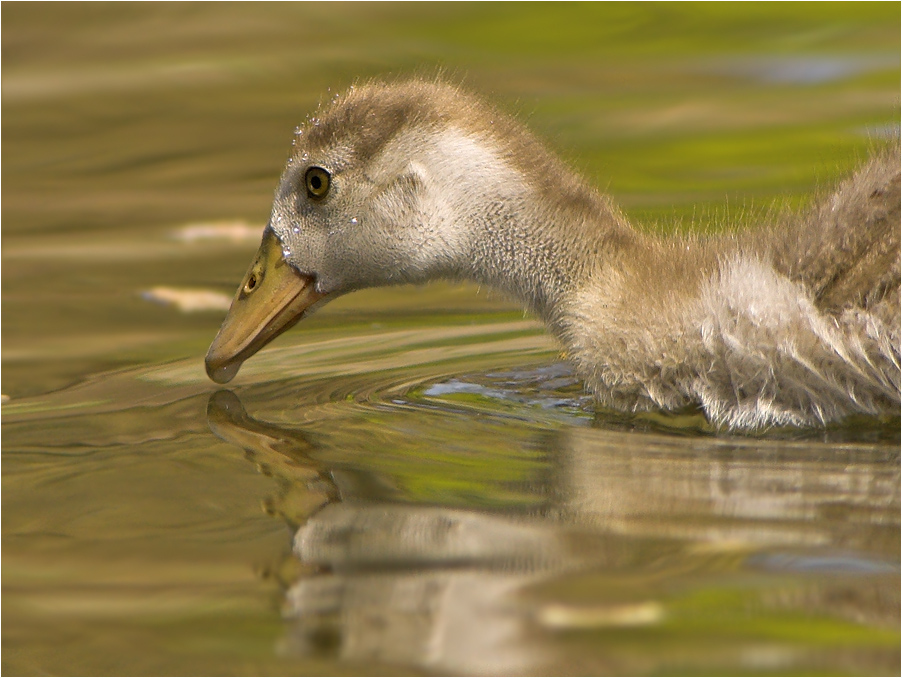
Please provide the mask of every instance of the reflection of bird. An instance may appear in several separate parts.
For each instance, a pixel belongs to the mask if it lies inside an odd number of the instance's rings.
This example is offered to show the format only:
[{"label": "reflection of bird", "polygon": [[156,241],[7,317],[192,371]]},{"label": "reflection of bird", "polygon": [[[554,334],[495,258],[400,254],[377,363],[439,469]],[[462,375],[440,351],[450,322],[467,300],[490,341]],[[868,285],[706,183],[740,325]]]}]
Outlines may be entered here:
[{"label": "reflection of bird", "polygon": [[450,85],[416,81],[361,86],[334,100],[297,132],[294,152],[281,179],[262,246],[207,357],[208,372],[216,381],[228,381],[246,358],[299,319],[308,307],[360,288],[444,278],[471,280],[503,290],[524,301],[561,340],[580,374],[602,404],[628,410],[675,409],[698,404],[715,423],[743,429],[782,424],[816,425],[854,414],[898,415],[900,399],[899,228],[900,201],[898,147],[876,156],[806,216],[777,229],[711,238],[656,238],[632,229],[609,199],[588,187],[514,121]]}]

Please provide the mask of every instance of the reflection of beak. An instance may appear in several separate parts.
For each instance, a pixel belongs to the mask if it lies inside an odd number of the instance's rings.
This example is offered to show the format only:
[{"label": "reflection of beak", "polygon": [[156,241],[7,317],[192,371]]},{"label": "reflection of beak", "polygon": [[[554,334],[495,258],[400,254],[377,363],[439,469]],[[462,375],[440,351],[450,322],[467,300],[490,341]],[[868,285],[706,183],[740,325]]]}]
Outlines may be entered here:
[{"label": "reflection of beak", "polygon": [[257,420],[249,416],[239,398],[229,390],[220,390],[209,397],[207,409],[208,424],[213,433],[223,440],[240,447],[272,466],[289,466],[296,470],[304,466],[317,466],[305,456],[314,448],[303,432],[277,426]]},{"label": "reflection of beak", "polygon": [[234,298],[228,314],[206,355],[206,370],[210,378],[217,383],[226,383],[234,377],[243,362],[276,337],[298,322],[306,309],[325,296],[315,290],[314,279],[300,274],[283,259],[281,244],[271,230],[267,230],[254,260]]},{"label": "reflection of beak", "polygon": [[278,495],[267,499],[264,503],[267,512],[284,518],[293,529],[306,522],[311,515],[325,504],[339,500],[339,491],[331,476],[331,471],[309,456],[316,448],[316,444],[302,431],[274,425],[249,417],[237,395],[229,391],[220,391],[210,396],[207,409],[208,424],[213,433],[225,441],[243,448],[261,472],[276,479],[280,488]]}]

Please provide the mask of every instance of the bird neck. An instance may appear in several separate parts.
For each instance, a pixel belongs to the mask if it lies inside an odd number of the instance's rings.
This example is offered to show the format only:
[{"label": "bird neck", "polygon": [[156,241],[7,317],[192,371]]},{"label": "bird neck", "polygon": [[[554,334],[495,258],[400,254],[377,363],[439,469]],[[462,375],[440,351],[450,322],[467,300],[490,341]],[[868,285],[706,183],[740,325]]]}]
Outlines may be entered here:
[{"label": "bird neck", "polygon": [[451,272],[452,277],[466,278],[502,291],[524,302],[526,306],[554,329],[559,327],[562,314],[578,289],[601,270],[628,260],[644,247],[645,238],[630,227],[625,218],[608,198],[589,187],[563,164],[529,137],[513,146],[479,144],[470,148],[460,139],[454,140],[455,157],[464,161],[454,164],[467,168],[466,175],[458,177],[446,169],[439,180],[441,194],[451,201],[450,212],[458,224],[465,225],[466,238]]},{"label": "bird neck", "polygon": [[483,219],[474,221],[482,236],[470,262],[470,276],[480,283],[499,288],[525,302],[529,309],[547,322],[553,323],[574,293],[597,271],[621,259],[626,251],[637,245],[639,238],[636,233],[623,225],[617,215],[600,203],[593,215],[579,214],[573,209],[548,209],[546,205],[498,201],[487,205]]}]

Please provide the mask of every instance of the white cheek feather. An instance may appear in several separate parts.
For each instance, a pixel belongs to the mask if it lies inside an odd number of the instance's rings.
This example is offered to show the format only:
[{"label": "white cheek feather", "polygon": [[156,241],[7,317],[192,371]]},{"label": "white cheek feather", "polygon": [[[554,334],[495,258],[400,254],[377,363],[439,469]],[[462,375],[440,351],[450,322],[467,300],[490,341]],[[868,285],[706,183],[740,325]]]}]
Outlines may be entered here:
[{"label": "white cheek feather", "polygon": [[447,128],[439,135],[431,136],[427,139],[405,138],[406,149],[386,149],[390,153],[412,158],[408,169],[419,177],[425,190],[420,194],[418,207],[424,223],[417,225],[417,235],[425,235],[413,257],[426,268],[430,262],[455,260],[459,269],[461,260],[465,260],[464,267],[471,266],[475,243],[482,242],[486,236],[487,219],[485,211],[487,205],[512,205],[521,202],[527,189],[522,177],[504,161],[489,139],[470,135],[456,128]]},{"label": "white cheek feather", "polygon": [[429,195],[437,210],[446,210],[462,219],[473,215],[475,209],[489,203],[515,199],[522,196],[525,186],[521,178],[500,156],[489,139],[473,137],[456,128],[448,128],[430,144],[425,146],[421,155],[423,166],[430,169],[429,177],[433,188]]}]

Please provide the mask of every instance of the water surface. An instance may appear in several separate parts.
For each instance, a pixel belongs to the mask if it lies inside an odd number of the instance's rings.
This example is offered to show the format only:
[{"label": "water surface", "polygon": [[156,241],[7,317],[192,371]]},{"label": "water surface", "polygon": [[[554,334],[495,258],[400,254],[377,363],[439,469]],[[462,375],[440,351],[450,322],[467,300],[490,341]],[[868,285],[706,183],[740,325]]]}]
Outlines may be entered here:
[{"label": "water surface", "polygon": [[334,302],[249,361],[227,391],[208,381],[201,360],[257,244],[294,127],[322,98],[357,77],[443,66],[518,114],[648,228],[715,230],[736,219],[751,226],[775,204],[793,206],[852,167],[885,132],[898,129],[898,6],[827,6],[814,17],[796,6],[734,10],[644,6],[352,6],[289,5],[59,6],[53,10],[4,5],[3,140],[3,670],[4,674],[789,673],[899,674],[899,422],[738,436],[715,432],[698,415],[630,417],[597,410],[542,327],[505,298],[460,283],[362,292]]}]

